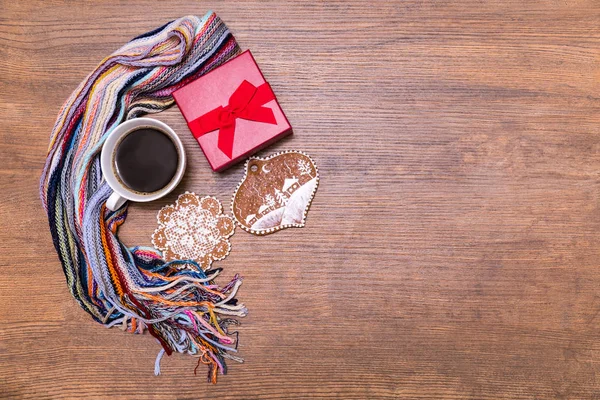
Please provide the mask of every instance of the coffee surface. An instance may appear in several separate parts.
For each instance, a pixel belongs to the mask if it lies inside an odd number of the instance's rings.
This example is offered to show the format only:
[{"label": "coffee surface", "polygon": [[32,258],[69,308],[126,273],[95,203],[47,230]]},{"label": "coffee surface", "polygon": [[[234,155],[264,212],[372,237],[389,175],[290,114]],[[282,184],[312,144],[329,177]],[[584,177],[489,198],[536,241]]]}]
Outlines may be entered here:
[{"label": "coffee surface", "polygon": [[126,135],[117,146],[114,157],[117,174],[125,185],[134,191],[148,193],[158,191],[168,185],[176,173],[179,160],[176,144],[165,133],[153,128],[139,128]]}]

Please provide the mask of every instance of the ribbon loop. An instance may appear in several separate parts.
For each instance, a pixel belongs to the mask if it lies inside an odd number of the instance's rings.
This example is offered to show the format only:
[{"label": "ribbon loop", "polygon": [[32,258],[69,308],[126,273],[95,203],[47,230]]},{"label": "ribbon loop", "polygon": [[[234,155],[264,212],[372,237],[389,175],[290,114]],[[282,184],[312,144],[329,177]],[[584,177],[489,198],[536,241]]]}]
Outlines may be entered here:
[{"label": "ribbon loop", "polygon": [[272,108],[264,107],[267,102],[275,99],[274,93],[267,82],[257,87],[245,79],[230,97],[227,105],[218,107],[208,112],[189,123],[191,131],[196,139],[208,133],[218,129],[218,147],[225,155],[231,159],[232,155],[236,121],[239,118],[257,122],[273,124],[277,124]]}]

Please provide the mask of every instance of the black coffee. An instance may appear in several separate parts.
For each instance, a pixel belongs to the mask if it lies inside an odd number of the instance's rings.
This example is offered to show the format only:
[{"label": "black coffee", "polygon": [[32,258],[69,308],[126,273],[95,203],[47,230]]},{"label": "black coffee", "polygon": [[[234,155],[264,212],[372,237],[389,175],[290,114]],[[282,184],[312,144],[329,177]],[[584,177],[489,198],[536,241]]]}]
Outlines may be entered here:
[{"label": "black coffee", "polygon": [[120,142],[115,150],[114,161],[118,175],[124,184],[134,191],[148,193],[158,191],[168,185],[176,173],[179,161],[179,157],[176,145],[169,136],[157,129],[147,127],[135,130],[127,134]]}]

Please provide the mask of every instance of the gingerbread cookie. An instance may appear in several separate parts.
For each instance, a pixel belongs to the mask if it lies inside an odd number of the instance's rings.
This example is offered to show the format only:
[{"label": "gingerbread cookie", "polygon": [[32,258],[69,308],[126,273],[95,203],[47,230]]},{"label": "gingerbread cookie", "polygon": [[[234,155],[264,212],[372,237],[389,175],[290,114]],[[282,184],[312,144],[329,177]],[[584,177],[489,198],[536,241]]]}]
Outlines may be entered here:
[{"label": "gingerbread cookie", "polygon": [[317,167],[309,156],[301,152],[295,151],[280,152],[265,158],[250,157],[245,166],[245,175],[234,194],[232,201],[232,210],[234,218],[243,229],[251,233],[259,235],[267,234],[289,227],[304,227],[306,215],[318,185],[319,180]]},{"label": "gingerbread cookie", "polygon": [[228,239],[234,232],[235,226],[232,218],[223,214],[221,203],[214,197],[200,197],[194,193],[187,192],[179,196],[175,204],[163,207],[157,215],[158,227],[152,236],[152,245],[163,252],[163,257],[166,261],[179,260],[194,260],[200,264],[201,268],[205,270],[209,268],[214,260],[223,260],[229,253],[231,245]]}]

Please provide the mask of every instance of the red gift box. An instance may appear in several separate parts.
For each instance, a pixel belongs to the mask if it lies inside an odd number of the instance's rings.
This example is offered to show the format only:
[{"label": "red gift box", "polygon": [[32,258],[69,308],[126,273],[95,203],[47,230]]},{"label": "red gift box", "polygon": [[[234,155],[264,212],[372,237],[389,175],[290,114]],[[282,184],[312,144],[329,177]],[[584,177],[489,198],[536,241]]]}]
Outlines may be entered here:
[{"label": "red gift box", "polygon": [[250,51],[246,51],[191,83],[175,91],[173,96],[189,127],[214,171],[220,171],[247,157],[284,136],[292,133],[291,127],[269,85],[262,74]]}]

